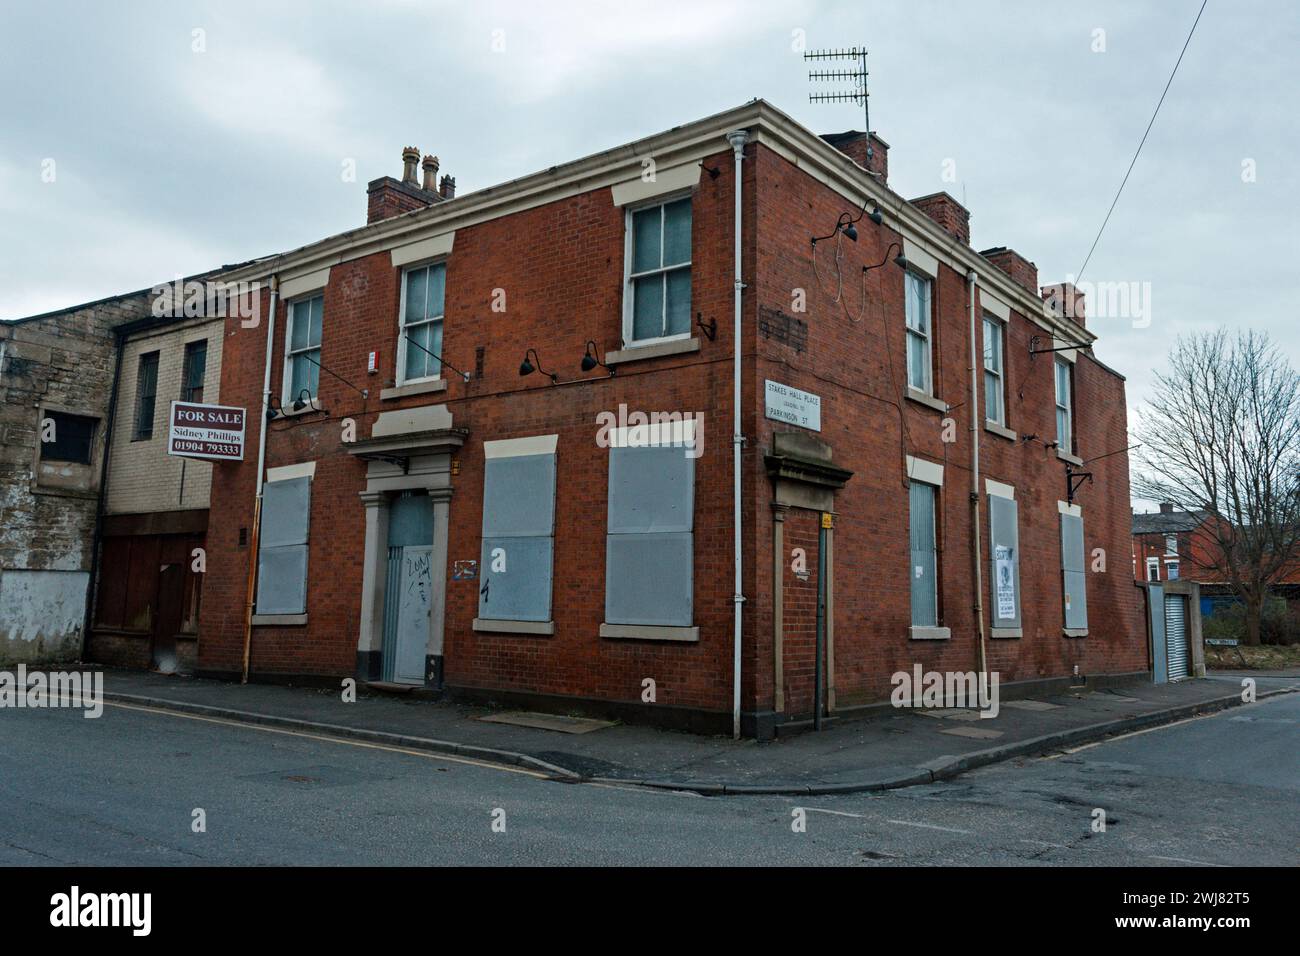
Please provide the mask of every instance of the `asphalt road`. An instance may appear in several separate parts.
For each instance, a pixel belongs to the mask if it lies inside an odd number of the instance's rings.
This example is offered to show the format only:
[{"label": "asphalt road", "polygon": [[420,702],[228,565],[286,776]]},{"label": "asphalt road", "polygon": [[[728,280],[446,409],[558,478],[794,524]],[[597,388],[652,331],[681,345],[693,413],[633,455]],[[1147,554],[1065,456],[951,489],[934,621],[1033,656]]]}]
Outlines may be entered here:
[{"label": "asphalt road", "polygon": [[[520,770],[491,767],[470,761],[112,705],[95,721],[68,710],[0,710],[0,865],[386,864],[585,865],[739,864],[938,865],[1296,865],[1300,860],[1300,769],[1296,747],[1300,694],[1287,696],[1049,757],[988,767],[948,782],[879,794],[832,797],[710,797],[547,781]],[[1096,809],[1106,810],[1106,832],[1094,831]],[[206,832],[194,832],[195,809],[202,809]],[[803,810],[804,832],[795,832],[796,810]]]}]

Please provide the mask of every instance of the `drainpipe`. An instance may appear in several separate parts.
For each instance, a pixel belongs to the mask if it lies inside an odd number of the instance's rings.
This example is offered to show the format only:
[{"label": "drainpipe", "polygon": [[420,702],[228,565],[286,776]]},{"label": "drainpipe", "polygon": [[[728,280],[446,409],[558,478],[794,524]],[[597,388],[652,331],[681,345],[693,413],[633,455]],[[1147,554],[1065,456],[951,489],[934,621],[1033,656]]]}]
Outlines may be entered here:
[{"label": "drainpipe", "polygon": [[744,437],[742,433],[741,410],[742,294],[744,287],[742,279],[742,185],[744,150],[748,137],[746,130],[737,130],[726,135],[734,153],[734,283],[733,362],[733,482],[734,574],[733,615],[733,738],[740,739],[741,714],[742,606],[744,602],[742,574],[742,452]]},{"label": "drainpipe", "polygon": [[254,510],[249,543],[250,550],[246,589],[241,683],[248,683],[251,645],[251,631],[254,606],[260,532],[260,515],[263,497],[264,471],[267,432],[270,427],[266,412],[270,409],[272,360],[275,318],[278,295],[278,276],[273,274],[270,278],[269,314],[267,324],[263,393],[263,401],[259,425],[259,439]]},{"label": "drainpipe", "polygon": [[969,319],[969,346],[970,364],[968,370],[970,386],[971,486],[972,559],[974,583],[974,609],[978,642],[977,653],[980,672],[985,675],[987,667],[983,605],[981,530],[980,525],[980,484],[979,449],[980,419],[978,399],[978,369],[976,329],[976,294],[978,279],[977,273],[972,269],[967,276],[969,291],[968,311]]},{"label": "drainpipe", "polygon": [[[92,537],[91,559],[87,585],[86,606],[83,625],[81,657],[84,659],[93,625],[98,579],[101,567],[100,552],[103,536],[103,523],[106,512],[107,482],[120,380],[125,338],[119,329],[114,329],[114,345],[115,351],[114,370],[105,423],[105,436],[99,483],[95,522]],[[3,366],[3,343],[0,343],[0,366]]]}]

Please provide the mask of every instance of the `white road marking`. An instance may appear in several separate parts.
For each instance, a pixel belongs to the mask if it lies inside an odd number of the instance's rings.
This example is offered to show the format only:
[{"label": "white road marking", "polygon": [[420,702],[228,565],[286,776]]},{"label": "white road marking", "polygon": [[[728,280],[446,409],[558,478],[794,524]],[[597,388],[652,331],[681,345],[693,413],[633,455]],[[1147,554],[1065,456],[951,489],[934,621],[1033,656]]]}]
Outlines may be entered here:
[{"label": "white road marking", "polygon": [[884,822],[893,824],[904,825],[933,830],[968,835],[974,835],[972,831],[910,821],[889,819]]},{"label": "white road marking", "polygon": [[1150,859],[1188,864],[1220,868],[1225,868],[1226,865],[1182,858],[1161,856],[1151,856]]},{"label": "white road marking", "polygon": [[806,812],[821,813],[831,815],[854,818],[862,819],[866,818],[864,814],[859,814],[848,812],[810,807],[802,807]]}]

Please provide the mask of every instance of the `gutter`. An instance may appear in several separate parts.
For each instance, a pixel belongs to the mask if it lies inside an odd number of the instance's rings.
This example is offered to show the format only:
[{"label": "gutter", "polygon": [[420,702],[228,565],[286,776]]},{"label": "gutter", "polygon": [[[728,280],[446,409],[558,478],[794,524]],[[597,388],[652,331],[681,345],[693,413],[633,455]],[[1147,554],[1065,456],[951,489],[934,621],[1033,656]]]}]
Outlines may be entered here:
[{"label": "gutter", "polygon": [[246,586],[241,683],[248,683],[251,646],[251,631],[255,597],[260,531],[260,516],[262,505],[265,468],[266,439],[269,428],[267,412],[270,407],[272,360],[275,318],[278,295],[278,274],[272,274],[269,281],[270,289],[262,404],[259,425],[259,441],[254,508],[249,544],[249,565]]},{"label": "gutter", "polygon": [[734,162],[734,261],[733,380],[733,544],[734,554],[733,629],[733,738],[739,739],[741,732],[741,683],[743,586],[742,519],[742,452],[745,439],[742,433],[741,409],[742,391],[741,365],[742,359],[742,296],[744,285],[742,278],[742,185],[744,150],[748,137],[748,131],[737,130],[727,134],[727,139],[733,150]]}]

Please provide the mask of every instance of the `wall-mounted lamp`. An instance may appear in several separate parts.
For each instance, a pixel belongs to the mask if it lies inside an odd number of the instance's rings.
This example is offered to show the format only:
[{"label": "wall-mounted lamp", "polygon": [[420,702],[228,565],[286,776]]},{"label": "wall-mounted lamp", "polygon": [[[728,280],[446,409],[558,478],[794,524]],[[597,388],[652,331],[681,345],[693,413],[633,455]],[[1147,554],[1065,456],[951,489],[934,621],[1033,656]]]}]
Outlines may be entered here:
[{"label": "wall-mounted lamp", "polygon": [[866,213],[866,206],[868,201],[864,201],[862,208],[856,217],[852,217],[850,213],[841,213],[832,232],[826,236],[812,237],[811,244],[815,247],[817,242],[832,238],[841,232],[847,239],[857,242],[858,234],[855,224],[865,216],[876,225],[881,225],[884,219],[877,203],[872,203],[873,207],[870,213]]},{"label": "wall-mounted lamp", "polygon": [[278,400],[273,397],[268,397],[266,412],[267,421],[271,421],[283,415],[283,411],[279,404]]},{"label": "wall-mounted lamp", "polygon": [[587,341],[584,355],[581,361],[581,368],[583,372],[589,372],[598,367],[604,368],[609,372],[610,376],[614,375],[615,370],[611,368],[602,360],[596,357],[594,353],[595,345],[593,340]]},{"label": "wall-mounted lamp", "polygon": [[311,394],[310,390],[304,387],[300,391],[294,401],[292,407],[295,412],[301,411],[308,406],[315,408],[315,399]]},{"label": "wall-mounted lamp", "polygon": [[552,383],[556,383],[557,377],[555,373],[547,371],[541,367],[540,360],[535,350],[531,348],[526,350],[524,359],[521,364],[519,370],[520,377],[529,375],[536,371],[548,377]]},{"label": "wall-mounted lamp", "polygon": [[865,273],[877,268],[881,267],[889,261],[889,255],[892,250],[898,248],[898,255],[893,258],[893,263],[900,268],[906,270],[909,264],[902,250],[902,246],[897,242],[892,242],[887,249],[884,258],[877,264],[863,267],[863,272]]}]

